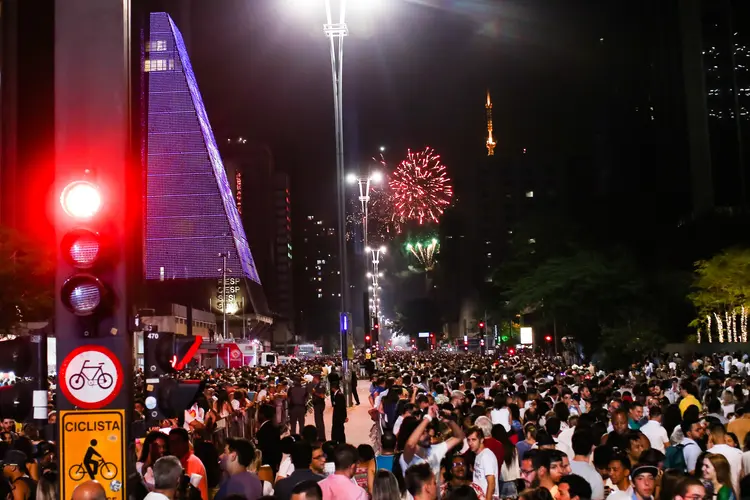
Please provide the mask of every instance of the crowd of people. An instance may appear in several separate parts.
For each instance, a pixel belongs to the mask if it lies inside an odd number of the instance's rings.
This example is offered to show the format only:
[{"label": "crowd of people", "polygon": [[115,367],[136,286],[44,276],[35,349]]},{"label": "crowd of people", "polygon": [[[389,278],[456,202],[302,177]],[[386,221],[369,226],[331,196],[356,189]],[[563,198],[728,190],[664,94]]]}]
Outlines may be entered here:
[{"label": "crowd of people", "polygon": [[[202,380],[196,399],[179,421],[160,421],[131,444],[126,491],[131,500],[365,500],[435,500],[552,499],[635,500],[668,499],[689,500],[750,498],[750,361],[747,356],[718,355],[688,359],[671,356],[658,356],[624,370],[606,373],[593,365],[567,365],[562,359],[529,353],[507,356],[433,353],[387,353],[351,371],[369,379],[369,398],[354,403],[366,405],[372,422],[368,445],[347,443],[348,411],[344,388],[357,390],[357,379],[344,379],[335,359],[322,357],[279,366],[232,369],[193,368],[180,375]],[[0,494],[15,500],[57,500],[59,479],[56,444],[42,438],[37,426],[3,419],[0,447],[3,475]],[[74,500],[105,500],[105,490],[94,481],[84,481],[74,490]],[[143,419],[144,403],[136,398],[133,420]],[[313,413],[315,425],[305,425],[306,414]]]}]

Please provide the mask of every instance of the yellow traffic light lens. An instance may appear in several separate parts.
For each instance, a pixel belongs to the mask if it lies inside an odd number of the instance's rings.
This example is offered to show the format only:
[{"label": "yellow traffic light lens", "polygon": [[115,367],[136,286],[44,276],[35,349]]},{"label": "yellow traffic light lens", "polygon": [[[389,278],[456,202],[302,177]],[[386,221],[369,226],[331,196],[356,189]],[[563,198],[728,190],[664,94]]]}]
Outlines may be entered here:
[{"label": "yellow traffic light lens", "polygon": [[63,191],[60,200],[62,207],[66,214],[77,219],[89,219],[97,214],[101,206],[101,196],[98,187],[91,183],[86,181],[76,181],[67,185]]}]

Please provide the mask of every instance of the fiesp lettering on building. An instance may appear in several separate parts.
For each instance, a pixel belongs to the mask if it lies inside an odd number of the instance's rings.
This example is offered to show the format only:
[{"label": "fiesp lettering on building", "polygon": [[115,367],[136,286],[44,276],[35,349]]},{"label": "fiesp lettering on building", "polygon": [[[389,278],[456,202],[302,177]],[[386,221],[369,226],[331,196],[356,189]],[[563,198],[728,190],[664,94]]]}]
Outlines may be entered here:
[{"label": "fiesp lettering on building", "polygon": [[69,498],[77,485],[89,480],[95,480],[102,484],[110,500],[125,499],[125,454],[126,450],[125,433],[125,410],[72,410],[61,412],[59,420],[60,434],[61,498]]}]

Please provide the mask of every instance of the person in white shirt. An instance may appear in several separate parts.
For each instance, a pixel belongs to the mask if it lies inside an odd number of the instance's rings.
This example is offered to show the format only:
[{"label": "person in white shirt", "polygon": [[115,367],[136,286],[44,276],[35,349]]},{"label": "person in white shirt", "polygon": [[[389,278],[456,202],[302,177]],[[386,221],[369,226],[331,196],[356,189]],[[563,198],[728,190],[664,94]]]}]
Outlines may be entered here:
[{"label": "person in white shirt", "polygon": [[178,458],[174,456],[165,456],[158,459],[153,466],[154,480],[154,490],[147,494],[144,500],[173,500],[179,486],[184,473],[183,468]]},{"label": "person in white shirt", "polygon": [[393,428],[393,434],[398,435],[401,425],[403,421],[406,417],[412,416],[412,412],[416,409],[415,405],[411,403],[406,403],[403,408],[403,413],[396,418]]},{"label": "person in white shirt", "polygon": [[703,452],[695,440],[700,439],[700,436],[702,429],[701,424],[696,421],[683,421],[680,426],[684,436],[680,444],[684,446],[682,450],[688,473],[692,475],[695,471],[698,457]]},{"label": "person in white shirt", "polygon": [[[405,473],[409,466],[425,462],[429,463],[436,477],[439,477],[441,462],[450,449],[463,444],[464,434],[460,427],[453,420],[449,420],[445,415],[438,417],[437,409],[433,406],[429,409],[429,414],[424,416],[421,422],[408,438],[399,461],[403,473]],[[434,435],[434,430],[427,427],[434,418],[439,418],[451,428],[452,436],[441,443],[431,444],[431,439]]]},{"label": "person in white shirt", "polygon": [[475,460],[473,482],[482,488],[485,494],[485,500],[491,500],[496,493],[499,477],[499,469],[497,459],[492,451],[484,446],[484,433],[480,428],[475,426],[470,428],[467,432],[467,439],[469,447],[476,456]]},{"label": "person in white shirt", "polygon": [[509,410],[506,405],[506,400],[504,395],[497,394],[494,400],[494,408],[490,411],[490,416],[493,425],[500,424],[505,428],[507,432],[511,432],[511,415]]},{"label": "person in white shirt", "polygon": [[573,448],[575,455],[573,461],[570,462],[571,473],[579,476],[586,480],[591,488],[591,500],[604,500],[604,486],[602,478],[596,469],[591,463],[591,456],[596,444],[590,429],[582,429],[573,435],[572,442]]},{"label": "person in white shirt", "polygon": [[719,424],[712,424],[709,431],[708,444],[707,452],[711,453],[723,455],[728,461],[730,468],[730,474],[734,490],[739,492],[739,484],[742,473],[742,451],[726,444],[726,431],[723,425]]},{"label": "person in white shirt", "polygon": [[669,439],[665,430],[661,423],[662,419],[662,409],[658,406],[654,406],[649,409],[649,421],[640,428],[640,430],[649,440],[651,447],[665,454],[666,447],[670,446]]}]

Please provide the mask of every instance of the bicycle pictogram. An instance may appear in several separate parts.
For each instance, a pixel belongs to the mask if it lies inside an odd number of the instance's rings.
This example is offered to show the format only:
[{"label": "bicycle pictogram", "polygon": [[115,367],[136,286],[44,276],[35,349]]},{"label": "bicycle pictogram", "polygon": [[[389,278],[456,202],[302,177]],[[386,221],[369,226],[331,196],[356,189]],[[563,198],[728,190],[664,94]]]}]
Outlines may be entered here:
[{"label": "bicycle pictogram", "polygon": [[106,461],[94,448],[97,444],[97,440],[93,438],[90,442],[91,445],[88,449],[82,462],[74,465],[69,468],[68,473],[69,477],[74,481],[81,481],[88,473],[90,480],[95,480],[98,473],[103,479],[110,480],[116,477],[118,472],[118,468],[114,463]]},{"label": "bicycle pictogram", "polygon": [[[90,386],[98,385],[101,389],[105,390],[110,388],[114,381],[112,375],[104,371],[103,368],[104,363],[100,363],[97,365],[87,366],[88,360],[84,360],[79,372],[71,376],[69,382],[70,387],[75,390],[81,389],[86,383]],[[88,375],[92,372],[93,370],[93,375]]]}]

